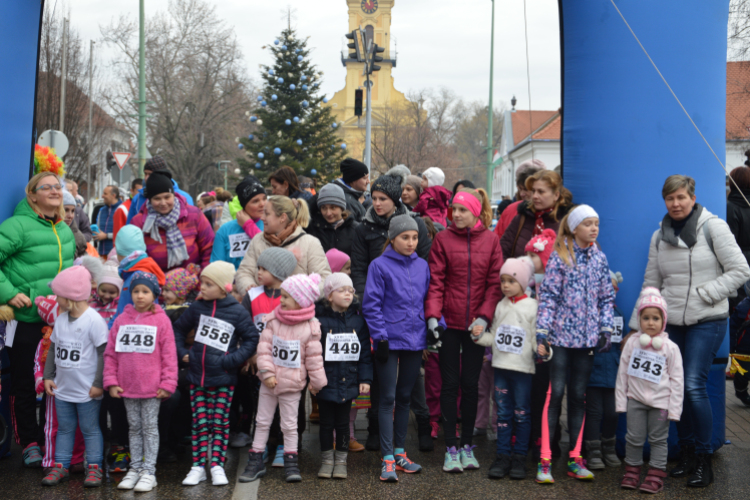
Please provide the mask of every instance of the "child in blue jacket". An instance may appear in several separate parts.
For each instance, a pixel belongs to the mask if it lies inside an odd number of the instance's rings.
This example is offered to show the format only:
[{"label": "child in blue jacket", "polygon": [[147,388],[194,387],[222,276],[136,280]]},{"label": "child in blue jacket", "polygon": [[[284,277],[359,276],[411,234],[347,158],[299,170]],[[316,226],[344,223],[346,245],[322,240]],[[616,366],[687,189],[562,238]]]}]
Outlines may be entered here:
[{"label": "child in blue jacket", "polygon": [[733,380],[736,397],[746,406],[750,406],[750,396],[748,393],[748,385],[750,381],[750,327],[750,292],[750,280],[745,285],[745,290],[748,296],[739,303],[734,312],[730,318],[730,351],[732,359],[732,372],[734,376]]}]

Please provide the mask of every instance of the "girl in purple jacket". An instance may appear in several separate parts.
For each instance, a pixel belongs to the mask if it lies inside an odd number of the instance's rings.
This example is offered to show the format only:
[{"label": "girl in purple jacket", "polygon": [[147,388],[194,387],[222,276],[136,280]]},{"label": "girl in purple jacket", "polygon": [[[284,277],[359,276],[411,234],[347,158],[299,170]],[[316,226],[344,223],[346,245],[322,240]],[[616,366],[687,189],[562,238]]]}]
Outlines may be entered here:
[{"label": "girl in purple jacket", "polygon": [[424,314],[424,302],[429,284],[430,276],[428,264],[415,253],[418,243],[418,227],[414,218],[407,214],[394,217],[389,226],[387,247],[381,256],[372,261],[369,267],[365,289],[362,309],[369,328],[374,350],[375,366],[379,380],[379,415],[391,415],[395,404],[395,415],[393,419],[387,418],[380,419],[380,444],[383,456],[380,479],[386,482],[398,482],[396,470],[408,473],[421,472],[421,466],[414,463],[407,457],[404,447],[408,424],[411,393],[418,376],[421,365],[422,352],[426,347],[427,328]]}]

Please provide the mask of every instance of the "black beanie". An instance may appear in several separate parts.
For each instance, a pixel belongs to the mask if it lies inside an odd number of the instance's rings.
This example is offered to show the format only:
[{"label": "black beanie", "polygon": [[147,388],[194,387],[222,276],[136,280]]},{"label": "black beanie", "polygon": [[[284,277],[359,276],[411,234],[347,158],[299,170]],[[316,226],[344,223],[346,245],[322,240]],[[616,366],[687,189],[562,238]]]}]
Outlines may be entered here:
[{"label": "black beanie", "polygon": [[371,192],[380,191],[393,200],[396,205],[399,203],[402,193],[401,177],[386,174],[379,177],[372,183]]},{"label": "black beanie", "polygon": [[265,194],[265,189],[258,179],[252,175],[248,175],[236,186],[236,193],[241,206],[244,210],[245,206],[251,199],[260,194]]},{"label": "black beanie", "polygon": [[151,199],[157,195],[169,192],[174,193],[174,188],[171,175],[168,171],[154,171],[146,181],[144,193],[147,199]]},{"label": "black beanie", "polygon": [[342,178],[345,183],[349,184],[362,178],[370,172],[365,164],[353,158],[347,158],[340,163],[340,170],[342,174]]}]

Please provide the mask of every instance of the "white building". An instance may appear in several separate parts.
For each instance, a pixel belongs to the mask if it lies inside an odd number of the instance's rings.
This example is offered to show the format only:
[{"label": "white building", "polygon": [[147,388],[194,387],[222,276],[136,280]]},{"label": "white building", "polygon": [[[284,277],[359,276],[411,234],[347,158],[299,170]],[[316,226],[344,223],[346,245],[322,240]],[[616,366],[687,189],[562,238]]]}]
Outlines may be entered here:
[{"label": "white building", "polygon": [[744,165],[746,158],[744,153],[750,148],[750,61],[727,62],[727,89],[726,112],[726,167],[729,172],[735,167]]}]

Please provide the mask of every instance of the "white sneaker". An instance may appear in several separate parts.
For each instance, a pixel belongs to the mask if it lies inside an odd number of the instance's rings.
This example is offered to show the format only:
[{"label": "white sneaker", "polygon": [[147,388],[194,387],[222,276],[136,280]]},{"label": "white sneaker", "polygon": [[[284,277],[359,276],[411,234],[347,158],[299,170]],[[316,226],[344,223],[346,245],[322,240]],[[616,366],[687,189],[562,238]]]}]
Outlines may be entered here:
[{"label": "white sneaker", "polygon": [[123,478],[118,485],[117,488],[123,490],[128,490],[133,489],[140,479],[141,473],[132,469],[123,477]]},{"label": "white sneaker", "polygon": [[228,480],[226,476],[225,471],[223,467],[217,465],[210,468],[211,474],[212,484],[216,486],[228,485]]},{"label": "white sneaker", "polygon": [[142,474],[138,482],[135,486],[134,491],[139,492],[148,492],[158,485],[155,476],[151,474]]},{"label": "white sneaker", "polygon": [[246,446],[252,443],[252,438],[247,434],[243,432],[239,432],[229,441],[229,446],[233,448],[241,448]]},{"label": "white sneaker", "polygon": [[206,480],[206,473],[204,467],[192,467],[190,471],[182,483],[184,485],[191,486],[195,486],[201,482]]}]

